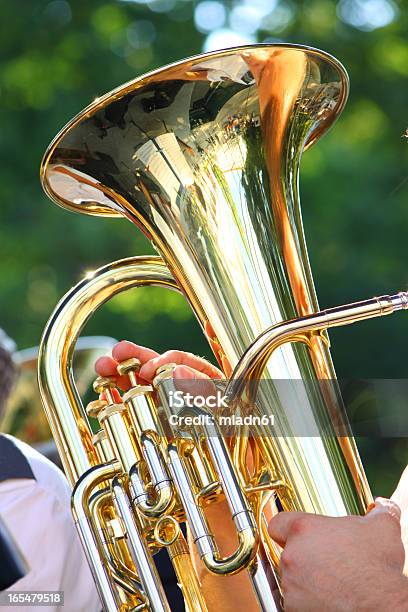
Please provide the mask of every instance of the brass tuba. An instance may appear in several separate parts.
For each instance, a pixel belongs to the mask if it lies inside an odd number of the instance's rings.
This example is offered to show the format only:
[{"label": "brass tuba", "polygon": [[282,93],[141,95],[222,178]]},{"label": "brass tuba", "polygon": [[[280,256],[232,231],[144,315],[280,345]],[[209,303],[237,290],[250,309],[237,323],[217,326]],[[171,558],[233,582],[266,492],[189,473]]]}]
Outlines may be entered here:
[{"label": "brass tuba", "polygon": [[[129,218],[151,241],[161,256],[132,258],[111,263],[80,282],[58,304],[43,335],[39,363],[39,380],[43,402],[67,475],[73,487],[73,513],[105,610],[170,610],[152,558],[156,551],[166,546],[175,568],[188,610],[207,610],[190,552],[193,545],[208,570],[222,576],[248,570],[261,610],[277,610],[281,602],[270,569],[279,585],[279,548],[267,537],[267,512],[298,510],[337,516],[364,512],[372,497],[343,408],[330,356],[326,329],[405,309],[408,305],[406,293],[376,298],[319,312],[303,233],[298,190],[300,154],[324,134],[343,109],[348,93],[348,77],[342,65],[332,56],[312,48],[283,44],[240,47],[196,56],[145,75],[94,101],[59,133],[44,157],[40,176],[46,193],[59,205],[83,214]],[[153,387],[137,384],[137,364],[133,359],[120,365],[121,374],[129,376],[131,387],[118,404],[111,379],[97,379],[94,390],[105,395],[84,409],[72,376],[72,353],[83,326],[97,308],[119,292],[149,284],[182,292],[192,307],[227,380],[223,383],[229,415],[254,415],[259,417],[234,428],[232,434],[221,427],[218,414],[202,408],[200,424],[173,426],[173,420],[197,413],[186,405],[174,408],[169,399],[175,388],[171,365],[157,372]],[[237,532],[237,551],[223,559],[209,527],[204,508],[222,498],[227,500]],[[185,521],[190,531],[189,545],[178,525]]]}]

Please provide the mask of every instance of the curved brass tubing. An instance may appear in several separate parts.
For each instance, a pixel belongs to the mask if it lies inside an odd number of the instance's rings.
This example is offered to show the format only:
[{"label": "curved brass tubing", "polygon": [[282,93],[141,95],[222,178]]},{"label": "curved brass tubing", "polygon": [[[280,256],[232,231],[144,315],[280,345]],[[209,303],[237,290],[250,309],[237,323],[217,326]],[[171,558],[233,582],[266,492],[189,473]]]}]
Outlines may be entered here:
[{"label": "curved brass tubing", "polygon": [[[134,502],[135,505],[142,514],[147,517],[156,518],[160,517],[169,507],[173,498],[173,492],[171,484],[169,480],[164,481],[154,487],[156,495],[154,502],[150,500],[145,490],[144,484],[138,473],[138,466],[134,464],[129,473],[130,481],[132,489],[132,493],[135,495]],[[140,495],[136,495],[138,491],[140,491]],[[159,457],[158,452],[156,457]]]},{"label": "curved brass tubing", "polygon": [[237,531],[238,541],[238,549],[227,558],[219,558],[218,554],[208,553],[202,556],[202,561],[211,572],[224,575],[236,573],[249,565],[255,557],[258,546],[258,536],[254,518],[249,504],[240,487],[237,475],[226,444],[214,420],[212,425],[203,425],[203,429],[206,436],[207,442],[213,462],[228,502]]},{"label": "curved brass tubing", "polygon": [[[226,445],[214,421],[210,426],[203,425],[202,428],[206,438],[213,464],[223,488],[237,531],[238,547],[231,555],[225,558],[221,558],[208,525],[203,509],[197,502],[191,494],[191,482],[180,451],[176,444],[168,445],[169,467],[184,507],[189,525],[201,559],[210,572],[221,575],[229,575],[237,573],[249,565],[255,557],[257,550],[258,538],[255,524],[251,509],[239,485],[237,476]],[[190,413],[188,409],[182,412],[184,416]]]},{"label": "curved brass tubing", "polygon": [[54,438],[60,453],[65,472],[72,487],[82,474],[98,463],[91,440],[92,436],[84,409],[73,379],[72,363],[75,344],[84,326],[88,320],[101,305],[117,294],[130,288],[151,285],[164,287],[179,291],[179,287],[161,257],[150,256],[128,258],[111,263],[99,269],[81,281],[61,299],[50,318],[43,335],[39,351],[38,366],[38,380],[41,395]]},{"label": "curved brass tubing", "polygon": [[116,475],[111,482],[111,490],[115,507],[123,522],[127,535],[127,541],[132,559],[136,567],[137,572],[151,609],[155,612],[171,612],[157,569],[139,527],[132,510],[130,499],[127,492],[126,482],[120,475]]},{"label": "curved brass tubing", "polygon": [[256,545],[257,541],[256,532],[253,528],[248,527],[238,533],[239,543],[238,549],[228,557],[224,558],[220,558],[212,553],[208,553],[201,558],[208,570],[215,574],[222,575],[233,575],[249,565],[254,558],[256,553]]},{"label": "curved brass tubing", "polygon": [[274,351],[286,343],[299,341],[308,343],[309,333],[320,333],[331,327],[343,326],[371,318],[387,315],[400,310],[408,309],[408,292],[401,292],[391,296],[387,295],[336,307],[319,312],[315,314],[280,323],[264,331],[246,351],[238,363],[230,379],[225,392],[230,404],[240,400],[247,389],[248,380],[256,383],[251,385],[251,395],[248,399],[252,401],[256,394],[257,387],[256,382],[260,379],[269,359]]},{"label": "curved brass tubing", "polygon": [[[289,342],[303,342],[308,344],[311,334],[315,333],[319,334],[331,327],[341,326],[380,316],[391,314],[396,311],[408,309],[408,292],[401,292],[391,296],[387,295],[328,309],[309,316],[302,317],[278,324],[264,331],[247,350],[243,355],[231,376],[225,392],[229,405],[240,402],[246,392],[245,400],[252,404],[255,400],[259,381],[269,360],[276,349]],[[268,591],[263,583],[265,582],[262,565],[259,558],[252,566],[255,590],[258,582],[261,585],[259,589],[259,601],[262,601],[263,594]],[[271,567],[276,570],[277,566],[273,558],[277,554],[268,540],[269,536],[262,522],[262,517],[258,517],[262,534],[262,541],[270,555]],[[276,603],[276,610],[280,610],[279,597],[279,590],[276,582]],[[270,469],[277,467],[269,464]]]},{"label": "curved brass tubing", "polygon": [[[137,576],[130,568],[125,565],[121,559],[116,556],[113,545],[101,535],[106,527],[106,524],[102,516],[105,506],[112,507],[112,496],[109,488],[105,488],[94,493],[89,500],[89,512],[92,518],[94,530],[100,546],[104,553],[104,559],[115,582],[119,587],[129,595],[142,599],[144,597],[142,586]],[[136,607],[138,611],[148,606],[145,602]]]},{"label": "curved brass tubing", "polygon": [[114,590],[111,582],[108,568],[104,565],[104,556],[100,550],[98,540],[91,527],[92,519],[89,508],[89,500],[96,487],[104,481],[112,478],[120,472],[121,467],[118,461],[113,462],[92,467],[85,473],[80,478],[74,488],[72,496],[72,510],[76,525],[82,541],[84,550],[94,577],[98,592],[106,612],[116,612],[120,604],[117,600],[117,595]]}]

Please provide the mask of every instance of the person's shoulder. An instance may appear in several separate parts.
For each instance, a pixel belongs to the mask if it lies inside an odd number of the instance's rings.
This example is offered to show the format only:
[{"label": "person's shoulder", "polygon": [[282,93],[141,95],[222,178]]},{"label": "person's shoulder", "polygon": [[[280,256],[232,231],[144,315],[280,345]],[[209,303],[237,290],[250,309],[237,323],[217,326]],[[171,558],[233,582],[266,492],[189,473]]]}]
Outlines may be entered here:
[{"label": "person's shoulder", "polygon": [[66,478],[62,471],[48,459],[29,445],[14,437],[7,434],[2,434],[12,441],[24,456],[28,462],[34,475],[36,481],[39,486],[47,492],[55,496],[65,505],[70,498],[70,489]]}]

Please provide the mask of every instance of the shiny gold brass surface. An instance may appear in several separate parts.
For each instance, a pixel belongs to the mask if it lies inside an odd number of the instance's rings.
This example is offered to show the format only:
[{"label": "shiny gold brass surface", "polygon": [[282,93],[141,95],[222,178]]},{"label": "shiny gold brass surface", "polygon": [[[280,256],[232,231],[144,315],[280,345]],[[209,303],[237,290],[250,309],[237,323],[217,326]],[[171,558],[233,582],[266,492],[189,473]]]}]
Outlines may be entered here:
[{"label": "shiny gold brass surface", "polygon": [[[312,48],[283,44],[246,46],[197,56],[145,75],[94,101],[64,128],[49,147],[42,164],[41,179],[45,190],[58,205],[89,215],[124,216],[143,231],[163,258],[132,258],[106,266],[79,284],[59,303],[47,326],[40,349],[39,380],[44,404],[69,479],[75,487],[74,506],[80,531],[107,610],[147,605],[155,612],[169,610],[151,556],[157,547],[166,545],[181,583],[188,608],[206,610],[199,583],[180,533],[162,534],[185,517],[202,561],[214,573],[231,574],[247,568],[262,612],[279,610],[265,563],[266,557],[276,575],[280,553],[266,532],[267,517],[282,508],[339,516],[364,512],[372,496],[346,419],[329,352],[326,329],[407,308],[408,298],[402,293],[319,312],[306,249],[299,204],[298,179],[301,154],[329,128],[345,105],[349,82],[343,66],[332,56]],[[182,291],[195,313],[226,378],[230,407],[250,408],[272,424],[251,428],[245,425],[226,441],[211,413],[206,424],[195,428],[175,427],[170,417],[193,414],[184,406],[178,414],[168,402],[173,383],[171,365],[157,371],[152,388],[137,383],[138,360],[121,363],[117,372],[129,376],[131,387],[119,405],[110,379],[98,379],[94,389],[105,396],[107,403],[91,402],[87,414],[99,420],[105,432],[93,434],[72,377],[72,352],[83,326],[98,307],[120,291],[143,285],[156,285]],[[239,547],[229,558],[221,558],[205,517],[204,506],[224,495],[237,529]],[[133,560],[124,571],[110,544],[102,545],[90,527],[103,524],[99,507],[109,514],[111,536],[126,544],[121,558]],[[137,571],[140,584],[135,596],[133,569]],[[101,494],[110,482],[110,493]],[[307,433],[299,435],[299,423]],[[92,491],[101,501],[93,502]]]},{"label": "shiny gold brass surface", "polygon": [[208,608],[203,594],[203,590],[198,578],[192,562],[190,552],[187,543],[182,534],[180,534],[178,539],[168,547],[169,554],[173,564],[177,578],[181,586],[185,604],[186,612],[207,612]]},{"label": "shiny gold brass surface", "polygon": [[92,436],[92,441],[96,451],[100,463],[106,463],[115,459],[115,455],[112,447],[110,442],[107,437],[106,432],[102,429]]},{"label": "shiny gold brass surface", "polygon": [[97,418],[100,413],[107,405],[107,401],[105,400],[94,400],[90,402],[89,402],[86,407],[86,412],[89,417],[93,418]]},{"label": "shiny gold brass surface", "polygon": [[115,295],[130,288],[151,285],[179,290],[177,284],[160,257],[137,257],[115,262],[102,268],[82,281],[62,298],[51,317],[44,332],[39,350],[38,363],[38,378],[40,391],[53,436],[56,442],[66,474],[73,487],[79,477],[91,467],[99,463],[92,442],[92,432],[73,377],[73,356],[76,343],[83,327],[95,311],[104,303]]},{"label": "shiny gold brass surface", "polygon": [[[297,180],[301,153],[329,128],[345,104],[348,88],[347,75],[339,62],[322,51],[291,45],[260,45],[211,53],[153,72],[95,101],[57,136],[44,157],[41,174],[45,190],[58,204],[88,214],[123,215],[141,228],[156,246],[196,313],[225,374],[230,375],[246,348],[267,328],[281,321],[318,311],[304,239],[299,206]],[[311,350],[299,345],[288,345],[277,351],[267,368],[262,392],[257,401],[263,414],[277,417],[286,427],[272,431],[278,454],[283,458],[282,477],[293,484],[298,509],[335,515],[365,511],[368,487],[355,488],[352,473],[362,471],[357,453],[345,457],[339,444],[316,438],[303,439],[297,436],[298,407],[287,392],[287,398],[280,397],[275,380],[295,380],[293,394],[301,404],[305,420],[316,421],[328,405],[342,417],[343,411],[335,383],[329,397],[312,398],[297,381],[315,377],[336,380],[326,344],[317,336],[311,339]],[[315,465],[324,465],[329,454],[334,462],[322,478],[315,478]],[[277,398],[272,407],[270,397]]]},{"label": "shiny gold brass surface", "polygon": [[139,370],[141,365],[139,360],[135,358],[131,358],[124,361],[119,364],[117,369],[119,375],[124,376],[128,376],[132,386],[137,386],[137,380],[136,375]]},{"label": "shiny gold brass surface", "polygon": [[179,538],[180,534],[180,527],[178,522],[170,515],[164,515],[156,522],[154,531],[155,535],[156,541],[164,546],[170,546],[176,542]]}]

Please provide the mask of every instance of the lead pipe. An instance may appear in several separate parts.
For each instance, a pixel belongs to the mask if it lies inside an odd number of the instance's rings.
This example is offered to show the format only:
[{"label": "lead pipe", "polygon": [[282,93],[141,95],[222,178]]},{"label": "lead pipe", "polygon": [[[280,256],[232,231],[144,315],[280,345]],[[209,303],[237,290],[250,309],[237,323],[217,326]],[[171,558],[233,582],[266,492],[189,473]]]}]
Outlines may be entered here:
[{"label": "lead pipe", "polygon": [[[236,402],[241,399],[249,380],[259,380],[272,353],[286,342],[301,341],[307,342],[310,332],[321,332],[331,327],[344,326],[367,319],[391,314],[397,311],[408,309],[408,292],[400,292],[392,296],[386,295],[332,308],[307,316],[285,321],[267,329],[256,339],[243,355],[234,370],[231,376],[225,392],[226,397],[229,403]],[[256,392],[256,386],[251,386],[252,398]]]}]

